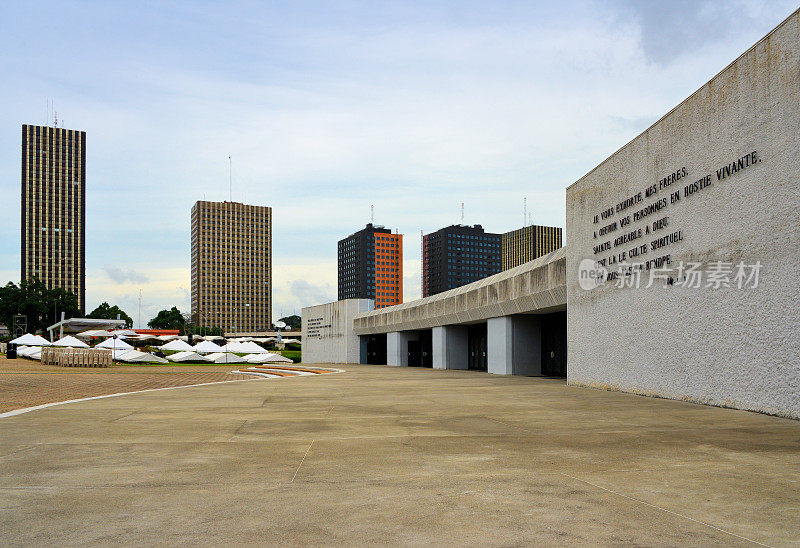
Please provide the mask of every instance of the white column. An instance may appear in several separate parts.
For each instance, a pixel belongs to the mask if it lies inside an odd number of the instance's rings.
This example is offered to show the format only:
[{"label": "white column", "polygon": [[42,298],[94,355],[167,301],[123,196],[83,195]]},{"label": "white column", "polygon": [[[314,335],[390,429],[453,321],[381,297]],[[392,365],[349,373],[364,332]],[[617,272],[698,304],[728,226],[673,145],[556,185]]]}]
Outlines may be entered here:
[{"label": "white column", "polygon": [[514,322],[512,316],[502,316],[504,317],[490,318],[487,322],[487,352],[488,372],[493,374],[510,375],[514,373]]},{"label": "white column", "polygon": [[387,335],[387,365],[392,366],[408,366],[408,342],[409,338],[406,332],[389,332]]},{"label": "white column", "polygon": [[434,369],[446,369],[446,359],[444,327],[432,327],[432,361]]},{"label": "white column", "polygon": [[468,329],[464,326],[452,326],[433,327],[432,332],[432,351],[433,367],[436,369],[468,369]]}]

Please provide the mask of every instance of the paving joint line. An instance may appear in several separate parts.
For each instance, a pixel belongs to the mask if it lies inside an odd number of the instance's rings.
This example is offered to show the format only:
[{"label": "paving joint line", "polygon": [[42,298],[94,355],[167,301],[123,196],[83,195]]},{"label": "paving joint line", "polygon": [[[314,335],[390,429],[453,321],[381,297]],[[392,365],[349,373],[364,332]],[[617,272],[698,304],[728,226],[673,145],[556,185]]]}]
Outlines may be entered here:
[{"label": "paving joint line", "polygon": [[307,456],[311,449],[315,440],[312,440],[304,455],[299,464],[292,477],[292,478],[289,483],[292,484],[294,481]]},{"label": "paving joint line", "polygon": [[601,486],[586,480],[560,472],[559,474],[602,490],[607,492],[659,510],[666,513],[682,518],[707,527],[723,533],[760,546],[769,547],[770,545],[764,544],[755,540],[739,535],[703,521],[692,518],[684,514],[678,513],[631,496]]}]

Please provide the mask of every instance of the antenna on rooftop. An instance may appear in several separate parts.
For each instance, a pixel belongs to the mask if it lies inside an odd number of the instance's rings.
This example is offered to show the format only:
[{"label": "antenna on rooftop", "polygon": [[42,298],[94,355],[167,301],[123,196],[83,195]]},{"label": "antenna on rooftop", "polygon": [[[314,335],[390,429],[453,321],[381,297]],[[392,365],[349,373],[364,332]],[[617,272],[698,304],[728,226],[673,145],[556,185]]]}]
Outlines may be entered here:
[{"label": "antenna on rooftop", "polygon": [[464,202],[461,202],[461,223],[463,226],[464,222]]},{"label": "antenna on rooftop", "polygon": [[523,226],[527,226],[527,221],[528,217],[527,210],[527,197],[523,197]]},{"label": "antenna on rooftop", "polygon": [[228,158],[229,160],[229,192],[230,200],[232,203],[232,160],[230,154]]},{"label": "antenna on rooftop", "polygon": [[54,127],[57,128],[58,126],[58,124],[57,111],[54,111]]},{"label": "antenna on rooftop", "polygon": [[370,207],[371,211],[371,223],[374,223],[374,205],[373,203]]}]

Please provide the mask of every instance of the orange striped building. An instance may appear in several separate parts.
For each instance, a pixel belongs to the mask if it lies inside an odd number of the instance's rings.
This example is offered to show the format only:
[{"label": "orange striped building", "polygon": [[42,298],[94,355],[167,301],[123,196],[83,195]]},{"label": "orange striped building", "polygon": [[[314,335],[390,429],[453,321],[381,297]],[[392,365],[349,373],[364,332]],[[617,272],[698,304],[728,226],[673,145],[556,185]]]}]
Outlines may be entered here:
[{"label": "orange striped building", "polygon": [[338,299],[363,298],[375,300],[375,309],[403,303],[403,236],[399,234],[392,234],[391,230],[370,223],[363,229],[338,242]]}]

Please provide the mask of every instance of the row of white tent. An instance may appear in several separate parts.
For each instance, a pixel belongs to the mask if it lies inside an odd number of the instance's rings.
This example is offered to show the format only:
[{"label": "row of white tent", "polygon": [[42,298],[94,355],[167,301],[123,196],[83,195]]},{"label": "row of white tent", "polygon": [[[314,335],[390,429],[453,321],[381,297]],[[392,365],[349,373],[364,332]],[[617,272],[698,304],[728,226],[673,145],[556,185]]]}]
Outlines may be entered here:
[{"label": "row of white tent", "polygon": [[[125,339],[134,340],[156,340],[167,342],[178,340],[188,342],[188,336],[170,335],[162,335],[158,336],[146,334],[138,334],[134,331],[130,330],[118,330],[114,331],[98,330],[89,330],[77,334],[77,338],[88,339],[100,337]],[[277,341],[277,337],[241,337],[228,340],[229,342],[246,343],[246,342],[259,343],[272,343]],[[193,335],[193,340],[206,341],[224,340],[224,337],[213,335],[209,336]],[[286,338],[281,341],[286,344],[293,343],[300,343],[299,339]]]},{"label": "row of white tent", "polygon": [[232,341],[223,346],[220,346],[211,341],[202,341],[193,346],[182,340],[178,339],[166,343],[159,348],[163,350],[182,351],[193,351],[199,353],[214,353],[219,352],[242,353],[270,353],[254,342],[242,342]]},{"label": "row of white tent", "polygon": [[[222,347],[210,341],[202,341],[194,346],[189,345],[185,340],[175,339],[159,347],[163,350],[178,351],[193,351],[201,354],[222,352],[237,353],[261,353],[265,354],[269,352],[254,342],[250,341],[243,342],[231,341]],[[11,341],[11,342],[21,346],[39,347],[46,346],[81,348],[90,348],[86,343],[72,336],[68,335],[52,343],[38,335],[26,334]],[[133,350],[133,346],[121,338],[109,338],[93,347],[115,350]]]},{"label": "row of white tent", "polygon": [[[210,341],[202,341],[193,347],[183,340],[175,339],[160,347],[161,349],[174,351],[178,353],[168,356],[169,360],[177,363],[195,361],[215,363],[291,363],[290,359],[268,351],[251,341],[243,342],[231,342],[222,347]],[[52,343],[37,335],[27,334],[10,341],[19,345],[17,352],[19,356],[37,360],[41,359],[41,347],[46,346],[82,348],[90,348],[87,344],[69,335]],[[166,359],[138,350],[120,338],[109,338],[93,347],[112,351],[114,360],[132,363],[148,362],[155,363],[169,363]],[[247,354],[239,357],[235,354]]]},{"label": "row of white tent", "polygon": [[42,347],[43,346],[69,347],[76,348],[89,348],[89,345],[72,336],[68,335],[52,343],[39,335],[26,334],[9,341],[12,343],[22,346]]},{"label": "row of white tent", "polygon": [[[220,352],[203,355],[190,351],[179,352],[169,356],[168,360],[148,353],[130,349],[112,349],[113,360],[129,363],[167,363],[171,361],[176,363],[195,362],[203,362],[224,364],[233,363],[292,363],[292,361],[278,354],[268,353],[249,354],[244,356],[239,356],[232,353]],[[18,356],[36,360],[41,360],[42,346],[19,346],[18,351]]]},{"label": "row of white tent", "polygon": [[291,363],[293,361],[278,354],[270,353],[260,353],[241,356],[228,352],[220,352],[203,355],[192,351],[181,351],[166,357],[170,361],[178,363],[200,361],[223,364],[232,363]]}]

